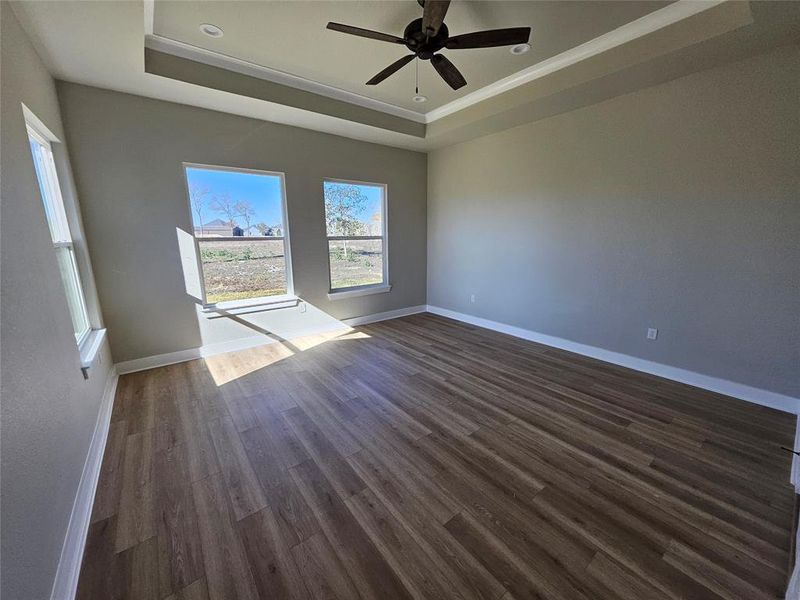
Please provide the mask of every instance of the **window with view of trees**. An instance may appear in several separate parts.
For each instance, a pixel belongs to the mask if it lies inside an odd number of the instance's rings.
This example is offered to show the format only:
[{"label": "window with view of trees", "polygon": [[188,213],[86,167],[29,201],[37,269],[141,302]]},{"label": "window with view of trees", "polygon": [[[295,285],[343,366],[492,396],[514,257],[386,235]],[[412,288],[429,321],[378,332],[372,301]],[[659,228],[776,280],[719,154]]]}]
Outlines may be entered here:
[{"label": "window with view of trees", "polygon": [[330,291],[340,291],[367,286],[373,286],[387,283],[386,263],[385,259],[386,247],[385,209],[386,191],[385,185],[331,180],[326,180],[323,184],[329,256],[330,280]]},{"label": "window with view of trees", "polygon": [[291,293],[291,277],[288,265],[288,246],[286,236],[285,199],[283,174],[230,168],[186,165],[185,169],[194,233],[200,258],[206,304],[279,296]]}]

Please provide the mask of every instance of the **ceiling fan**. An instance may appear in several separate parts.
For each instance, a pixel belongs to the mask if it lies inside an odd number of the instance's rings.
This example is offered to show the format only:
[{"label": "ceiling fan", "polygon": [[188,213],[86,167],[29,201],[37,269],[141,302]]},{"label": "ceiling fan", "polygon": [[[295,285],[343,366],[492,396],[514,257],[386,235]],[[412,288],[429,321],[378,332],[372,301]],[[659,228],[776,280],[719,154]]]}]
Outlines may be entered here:
[{"label": "ceiling fan", "polygon": [[531,27],[523,27],[489,30],[458,35],[451,37],[444,21],[451,0],[416,0],[423,8],[423,17],[410,22],[406,27],[402,38],[393,35],[333,22],[328,23],[327,28],[335,31],[385,42],[405,45],[412,53],[397,60],[367,81],[366,85],[376,85],[396,72],[415,58],[430,60],[437,72],[452,89],[456,90],[466,85],[466,80],[452,62],[438,52],[444,48],[452,50],[495,47],[528,43]]}]

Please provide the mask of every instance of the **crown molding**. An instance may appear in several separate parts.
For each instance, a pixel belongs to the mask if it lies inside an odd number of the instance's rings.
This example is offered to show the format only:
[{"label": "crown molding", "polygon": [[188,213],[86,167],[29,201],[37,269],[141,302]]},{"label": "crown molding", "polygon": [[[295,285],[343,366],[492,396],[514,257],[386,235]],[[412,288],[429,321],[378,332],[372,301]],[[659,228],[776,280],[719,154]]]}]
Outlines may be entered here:
[{"label": "crown molding", "polygon": [[425,115],[398,106],[295,75],[182,42],[153,34],[145,36],[145,47],[152,50],[235,72],[326,97],[409,120],[418,123],[425,123]]},{"label": "crown molding", "polygon": [[721,4],[727,0],[679,0],[671,4],[584,43],[529,67],[468,94],[449,103],[425,113],[425,122],[430,123],[492,97],[619,46],[651,33]]},{"label": "crown molding", "polygon": [[423,114],[385,102],[292,74],[158,35],[154,33],[155,0],[144,0],[144,21],[145,47],[158,51],[302,90],[420,123],[429,124],[490,98],[627,43],[722,4],[728,0],[680,0],[566,51],[556,55]]},{"label": "crown molding", "polygon": [[144,32],[145,36],[152,35],[154,32],[154,20],[155,4],[155,0],[143,0],[144,16]]}]

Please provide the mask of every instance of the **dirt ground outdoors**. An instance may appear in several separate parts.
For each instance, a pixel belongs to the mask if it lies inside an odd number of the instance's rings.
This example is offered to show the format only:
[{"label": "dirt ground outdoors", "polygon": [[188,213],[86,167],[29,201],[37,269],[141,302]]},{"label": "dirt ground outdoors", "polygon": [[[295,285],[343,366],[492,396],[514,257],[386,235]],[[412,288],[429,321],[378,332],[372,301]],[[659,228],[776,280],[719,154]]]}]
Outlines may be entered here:
[{"label": "dirt ground outdoors", "polygon": [[[211,241],[199,240],[207,302],[211,303],[285,294],[287,289],[283,240],[255,239],[242,238],[242,241]],[[383,257],[381,240],[363,240],[359,241],[329,241],[329,251],[332,289],[379,283],[383,280]]]}]

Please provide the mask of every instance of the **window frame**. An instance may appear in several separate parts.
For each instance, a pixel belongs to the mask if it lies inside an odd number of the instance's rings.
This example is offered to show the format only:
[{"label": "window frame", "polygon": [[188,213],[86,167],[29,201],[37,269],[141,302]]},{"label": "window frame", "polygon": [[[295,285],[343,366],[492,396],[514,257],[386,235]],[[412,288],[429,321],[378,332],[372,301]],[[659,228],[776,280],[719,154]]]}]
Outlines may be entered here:
[{"label": "window frame", "polygon": [[[76,331],[70,308],[70,317],[77,346],[82,356],[82,367],[87,368],[92,361],[83,357],[83,350],[88,344],[94,330],[78,261],[77,252],[70,227],[52,146],[53,137],[32,113],[26,110],[23,104],[23,109],[29,146],[32,140],[45,150],[45,172],[41,177],[47,181],[41,181],[36,165],[36,159],[32,156],[33,166],[50,236],[54,251],[64,248],[68,249],[68,254],[77,293],[76,299],[86,325],[85,329]],[[66,283],[62,281],[65,289],[65,294],[69,294]],[[42,190],[42,183],[47,189],[47,194]]]},{"label": "window frame", "polygon": [[[328,300],[335,300],[366,295],[390,292],[392,286],[389,282],[388,217],[388,184],[383,183],[328,177],[324,177],[322,186],[323,194],[323,209],[325,229],[326,253],[328,268]],[[329,236],[327,230],[327,216],[325,209],[324,187],[326,183],[338,183],[382,188],[381,217],[382,231],[380,236]],[[332,288],[332,272],[330,258],[330,241],[359,240],[373,240],[378,239],[382,241],[382,282],[375,284],[368,284],[338,288]]]},{"label": "window frame", "polygon": [[[297,300],[294,290],[289,225],[289,220],[285,172],[220,165],[214,165],[190,162],[183,162],[182,167],[187,205],[192,226],[192,234],[198,271],[200,275],[199,283],[202,295],[202,306],[205,311],[212,312],[218,309],[230,309],[277,304],[282,304]],[[194,233],[194,223],[187,169],[191,168],[252,174],[279,177],[281,186],[281,201],[283,236],[265,236],[197,237]],[[265,241],[283,240],[284,251],[286,286],[286,294],[218,302],[208,302],[203,265],[199,245],[199,241],[252,241],[253,239]]]}]

